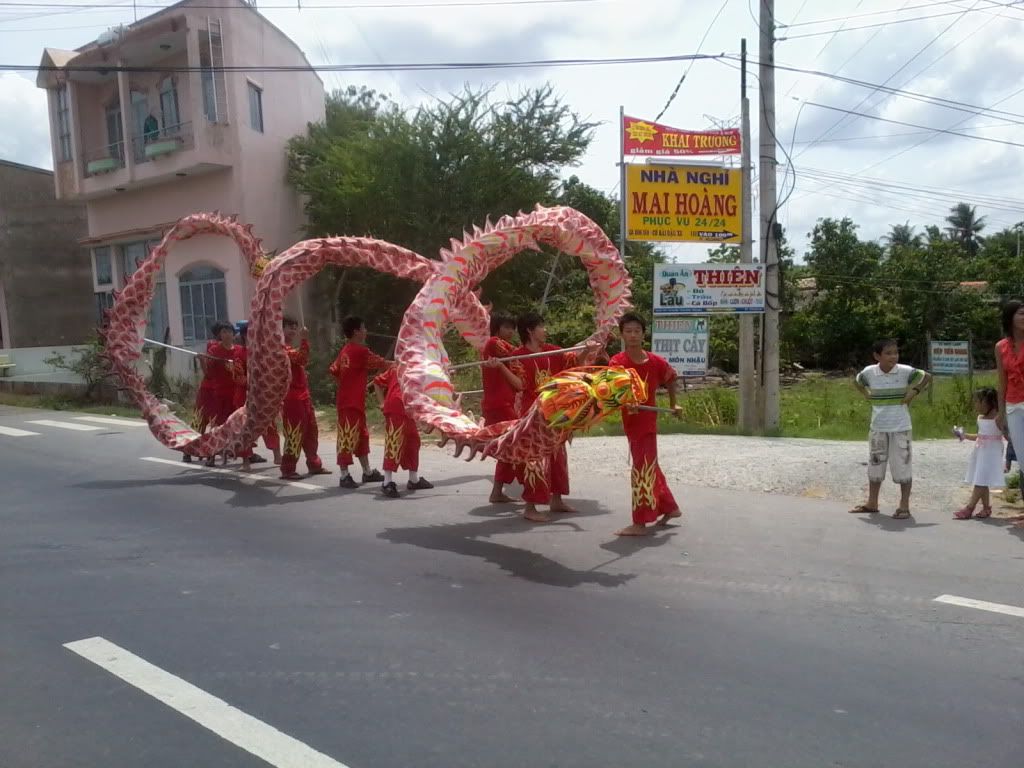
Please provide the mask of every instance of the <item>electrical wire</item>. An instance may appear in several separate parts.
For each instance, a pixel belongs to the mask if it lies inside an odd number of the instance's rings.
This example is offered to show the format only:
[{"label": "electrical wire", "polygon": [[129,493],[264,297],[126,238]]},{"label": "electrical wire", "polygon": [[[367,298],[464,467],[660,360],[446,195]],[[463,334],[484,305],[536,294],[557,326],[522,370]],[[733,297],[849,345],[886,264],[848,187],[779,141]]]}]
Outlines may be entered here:
[{"label": "electrical wire", "polygon": [[[632,57],[585,59],[562,59],[484,62],[447,62],[384,64],[264,65],[215,67],[216,72],[259,72],[263,73],[286,72],[426,71],[449,70],[543,68],[661,63],[697,60],[718,60],[725,54],[683,54],[651,57]],[[183,73],[209,71],[209,68],[194,66],[121,66],[112,64],[55,66],[51,65],[0,64],[0,71],[29,72],[61,72],[70,73],[83,72],[104,74],[120,72],[137,73],[168,72]]]},{"label": "electrical wire", "polygon": [[[777,42],[789,41],[843,32],[850,32],[881,27],[886,27],[897,24],[907,23],[952,16],[959,16],[955,21],[959,21],[965,13],[990,10],[990,8],[977,8],[972,6],[971,8],[935,14],[888,21],[852,27],[842,27],[838,29],[785,36],[776,38]],[[997,5],[1004,8],[1008,8],[1021,5],[1022,0],[1014,0],[1014,2]],[[1024,17],[1019,20],[1024,21]]]},{"label": "electrical wire", "polygon": [[[683,83],[688,76],[694,65],[695,61],[691,61],[681,76],[667,100],[664,106],[655,118],[654,122],[659,121],[673,102],[677,95]],[[696,53],[700,52],[706,40],[715,24],[730,0],[724,0],[717,12],[706,29],[697,46]]]}]

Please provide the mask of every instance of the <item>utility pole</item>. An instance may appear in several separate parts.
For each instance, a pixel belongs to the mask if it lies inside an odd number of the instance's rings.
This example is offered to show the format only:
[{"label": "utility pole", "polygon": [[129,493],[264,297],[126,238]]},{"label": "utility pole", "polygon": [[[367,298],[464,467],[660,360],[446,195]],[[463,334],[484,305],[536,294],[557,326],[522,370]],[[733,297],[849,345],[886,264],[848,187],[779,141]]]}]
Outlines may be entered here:
[{"label": "utility pole", "polygon": [[[741,151],[742,193],[740,262],[746,264],[752,263],[753,246],[752,237],[752,193],[749,101],[747,97],[747,42],[745,38],[741,40]],[[749,313],[740,313],[738,358],[739,372],[739,423],[742,433],[753,433],[757,425],[756,412],[758,400],[755,373],[754,336],[754,316]]]},{"label": "utility pole", "polygon": [[766,308],[762,327],[761,390],[763,405],[761,411],[762,429],[769,432],[777,430],[780,424],[779,381],[779,322],[780,302],[778,254],[776,233],[777,221],[775,93],[774,78],[774,0],[760,0],[759,72],[761,99],[759,139],[760,229],[760,250],[765,268],[766,294]]}]

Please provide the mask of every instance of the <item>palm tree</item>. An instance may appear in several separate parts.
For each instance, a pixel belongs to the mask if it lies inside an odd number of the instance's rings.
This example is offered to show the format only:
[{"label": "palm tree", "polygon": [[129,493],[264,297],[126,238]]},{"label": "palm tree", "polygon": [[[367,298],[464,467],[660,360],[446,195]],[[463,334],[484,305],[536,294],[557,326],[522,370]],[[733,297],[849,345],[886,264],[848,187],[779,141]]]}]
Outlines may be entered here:
[{"label": "palm tree", "polygon": [[915,232],[913,226],[908,223],[892,225],[890,232],[885,238],[887,242],[890,252],[898,248],[916,248],[921,246],[921,235]]},{"label": "palm tree", "polygon": [[984,239],[979,233],[985,228],[985,217],[977,216],[976,208],[966,203],[959,203],[951,209],[950,215],[946,218],[946,222],[950,225],[948,229],[952,238],[959,241],[969,255],[973,257],[977,254]]}]

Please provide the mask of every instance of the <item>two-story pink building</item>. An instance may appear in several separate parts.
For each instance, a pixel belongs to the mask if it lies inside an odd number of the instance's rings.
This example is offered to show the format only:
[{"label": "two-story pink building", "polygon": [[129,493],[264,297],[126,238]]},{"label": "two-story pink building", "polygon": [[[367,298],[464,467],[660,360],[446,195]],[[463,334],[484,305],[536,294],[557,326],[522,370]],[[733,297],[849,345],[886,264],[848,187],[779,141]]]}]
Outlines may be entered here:
[{"label": "two-story pink building", "polygon": [[[91,260],[97,310],[112,304],[111,291],[120,286],[170,224],[188,213],[218,210],[250,223],[268,251],[282,250],[304,237],[305,219],[300,198],[286,182],[287,142],[293,136],[306,134],[308,124],[325,120],[324,85],[296,44],[243,0],[185,0],[132,24],[112,30],[75,51],[45,49],[37,84],[48,91],[57,199],[83,201],[87,206],[88,230],[82,258]],[[150,318],[149,337],[185,346],[201,346],[216,320],[236,321],[246,318],[254,284],[236,247],[227,239],[204,236],[176,245],[170,253]]]}]

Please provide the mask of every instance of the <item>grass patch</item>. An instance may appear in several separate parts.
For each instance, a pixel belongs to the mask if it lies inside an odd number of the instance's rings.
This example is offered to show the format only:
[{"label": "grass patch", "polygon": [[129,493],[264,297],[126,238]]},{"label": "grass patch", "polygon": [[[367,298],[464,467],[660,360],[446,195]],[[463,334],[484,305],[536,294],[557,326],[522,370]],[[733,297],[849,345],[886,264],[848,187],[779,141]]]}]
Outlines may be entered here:
[{"label": "grass patch", "polygon": [[[820,378],[807,380],[783,389],[781,395],[781,427],[778,436],[790,437],[861,441],[866,439],[870,420],[871,407],[855,389],[850,378]],[[955,377],[933,380],[933,403],[929,405],[927,391],[916,398],[911,407],[914,436],[919,439],[951,437],[951,427],[956,424],[973,427],[975,420],[967,379]],[[741,434],[737,428],[738,395],[735,390],[710,389],[689,392],[678,399],[684,413],[680,421],[667,416],[659,416],[659,432],[663,434]],[[623,434],[620,418],[616,414],[590,431],[591,435],[610,436]],[[974,387],[995,386],[995,374],[975,375]],[[667,397],[659,396],[659,404],[668,407]]]},{"label": "grass patch", "polygon": [[71,399],[58,397],[51,395],[38,395],[4,392],[0,392],[0,405],[58,411],[68,411],[104,415],[111,415],[129,418],[141,418],[141,413],[136,407],[119,404],[99,404],[91,402],[82,402]]}]

